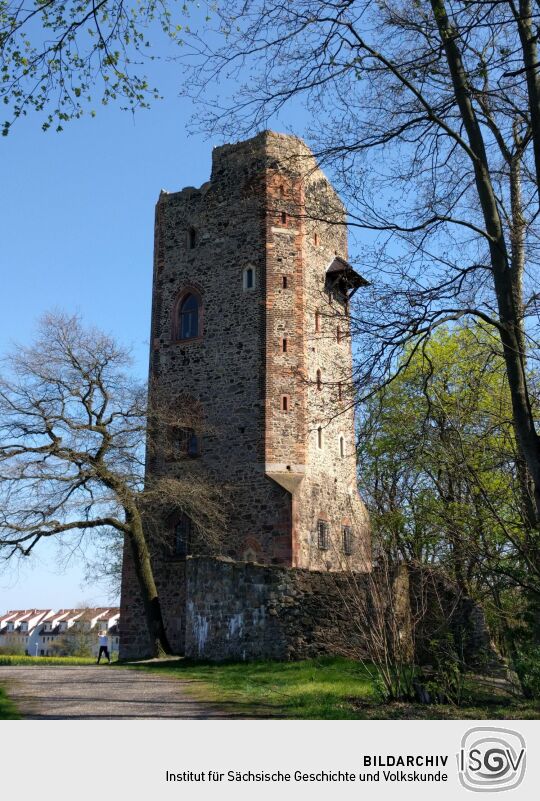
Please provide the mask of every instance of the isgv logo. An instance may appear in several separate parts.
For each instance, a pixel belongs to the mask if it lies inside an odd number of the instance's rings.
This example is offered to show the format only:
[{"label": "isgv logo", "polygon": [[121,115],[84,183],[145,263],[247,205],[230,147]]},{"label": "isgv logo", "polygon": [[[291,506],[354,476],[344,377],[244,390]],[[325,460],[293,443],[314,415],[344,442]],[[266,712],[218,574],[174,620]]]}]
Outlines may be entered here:
[{"label": "isgv logo", "polygon": [[480,792],[493,792],[509,790],[516,787],[522,782],[526,767],[526,745],[523,736],[518,732],[508,729],[489,727],[476,727],[468,730],[462,738],[460,751],[457,756],[460,783],[468,790]]}]

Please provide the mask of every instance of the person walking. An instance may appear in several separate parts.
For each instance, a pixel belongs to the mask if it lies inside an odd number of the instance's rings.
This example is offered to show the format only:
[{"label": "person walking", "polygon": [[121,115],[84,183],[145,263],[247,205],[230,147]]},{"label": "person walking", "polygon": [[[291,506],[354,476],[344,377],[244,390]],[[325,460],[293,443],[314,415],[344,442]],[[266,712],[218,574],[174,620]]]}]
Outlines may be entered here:
[{"label": "person walking", "polygon": [[97,662],[99,665],[103,654],[108,660],[109,665],[111,662],[110,656],[108,648],[108,637],[106,631],[101,631],[98,638],[99,640],[99,652]]}]

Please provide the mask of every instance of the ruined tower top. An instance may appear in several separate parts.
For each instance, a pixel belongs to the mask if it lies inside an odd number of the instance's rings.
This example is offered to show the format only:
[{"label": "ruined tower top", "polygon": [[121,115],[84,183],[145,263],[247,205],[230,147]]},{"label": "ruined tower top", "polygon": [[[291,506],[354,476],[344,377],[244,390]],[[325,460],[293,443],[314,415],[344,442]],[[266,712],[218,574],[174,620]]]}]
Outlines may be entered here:
[{"label": "ruined tower top", "polygon": [[347,262],[347,237],[344,206],[305,143],[296,137],[265,131],[251,139],[213,149],[211,180],[199,187],[161,195],[157,205],[151,376],[160,387],[190,395],[203,411],[210,433],[198,439],[198,457],[169,466],[171,470],[205,470],[233,481],[234,508],[227,550],[229,554],[288,564],[338,569],[344,559],[365,561],[366,514],[356,491],[354,418],[350,402],[352,363],[348,313],[349,296],[364,282]]},{"label": "ruined tower top", "polygon": [[[150,374],[152,388],[200,411],[201,427],[195,423],[180,434],[174,458],[150,463],[147,468],[177,475],[198,474],[222,485],[229,519],[223,538],[223,554],[236,559],[320,570],[369,569],[369,529],[366,511],[357,491],[349,305],[350,296],[365,283],[348,262],[345,208],[305,143],[296,137],[265,131],[251,139],[213,149],[211,179],[198,188],[187,187],[177,192],[161,193],[156,208]],[[171,517],[164,514],[155,566],[166,599],[169,585],[177,587],[186,555],[204,549],[187,514]]]}]

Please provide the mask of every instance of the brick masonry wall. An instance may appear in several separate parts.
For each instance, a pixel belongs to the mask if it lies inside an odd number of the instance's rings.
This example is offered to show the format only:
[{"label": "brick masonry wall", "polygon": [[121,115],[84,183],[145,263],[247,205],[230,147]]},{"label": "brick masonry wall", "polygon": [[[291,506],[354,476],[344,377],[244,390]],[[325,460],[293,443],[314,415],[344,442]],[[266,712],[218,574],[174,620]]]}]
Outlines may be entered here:
[{"label": "brick masonry wall", "polygon": [[[293,565],[317,570],[370,569],[370,532],[367,512],[357,490],[354,414],[352,399],[352,356],[347,306],[327,291],[326,271],[336,256],[347,259],[347,232],[344,206],[303,142],[295,138],[269,134],[266,141],[268,165],[266,184],[266,265],[267,287],[266,367],[266,473],[292,491],[293,540]],[[319,519],[327,521],[330,529],[329,549],[322,551],[318,548],[317,523]],[[353,534],[353,553],[349,556],[343,552],[343,526],[351,527]],[[289,394],[291,412],[285,413],[278,403],[283,394]],[[287,352],[281,349],[282,336],[287,338]],[[283,277],[287,277],[287,287],[283,289]]]}]

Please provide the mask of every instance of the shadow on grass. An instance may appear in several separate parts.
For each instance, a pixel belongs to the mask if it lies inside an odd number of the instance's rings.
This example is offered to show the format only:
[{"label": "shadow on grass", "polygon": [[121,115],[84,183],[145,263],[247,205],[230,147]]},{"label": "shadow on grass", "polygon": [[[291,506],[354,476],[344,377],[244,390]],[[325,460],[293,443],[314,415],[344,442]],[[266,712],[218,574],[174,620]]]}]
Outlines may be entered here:
[{"label": "shadow on grass", "polygon": [[184,682],[184,688],[199,699],[223,704],[227,703],[240,704],[255,716],[301,719],[498,719],[537,719],[540,715],[540,704],[506,696],[494,691],[487,692],[471,680],[468,704],[459,707],[450,705],[425,705],[407,702],[381,703],[377,697],[375,682],[377,671],[373,666],[342,658],[324,657],[318,659],[290,662],[267,661],[215,663],[174,658],[126,664],[128,668],[173,676]]},{"label": "shadow on grass", "polygon": [[186,691],[195,694],[197,698],[221,704],[228,703],[250,705],[252,715],[258,717],[314,719],[344,719],[357,717],[355,710],[348,700],[349,696],[373,698],[373,672],[355,661],[333,657],[295,662],[281,662],[265,660],[250,662],[232,662],[214,663],[176,658],[128,664],[128,668],[171,675],[185,682]]}]

